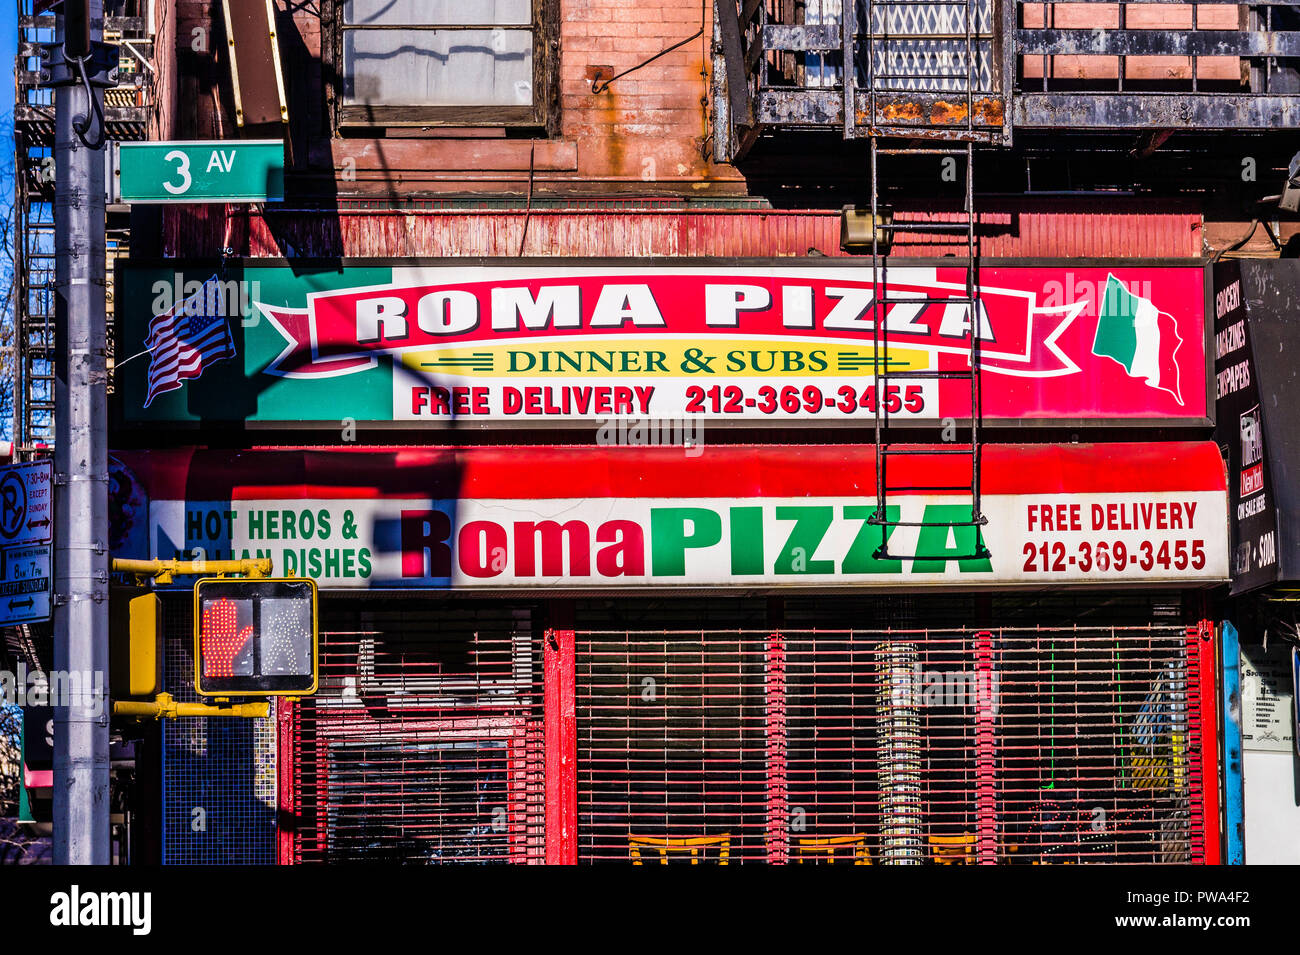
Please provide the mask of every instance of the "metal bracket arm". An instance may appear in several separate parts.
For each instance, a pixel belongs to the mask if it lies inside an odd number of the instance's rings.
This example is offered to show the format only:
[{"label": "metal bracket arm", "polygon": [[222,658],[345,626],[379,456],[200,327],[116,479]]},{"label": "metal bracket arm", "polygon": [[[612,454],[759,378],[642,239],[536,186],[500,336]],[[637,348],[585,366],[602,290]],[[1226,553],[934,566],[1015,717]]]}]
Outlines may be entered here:
[{"label": "metal bracket arm", "polygon": [[[117,85],[120,56],[117,44],[93,42],[89,56],[85,60],[88,80],[91,86],[109,88]],[[75,60],[70,60],[65,57],[62,45],[41,46],[41,80],[49,87],[71,86],[81,84],[81,78],[75,67]]]},{"label": "metal bracket arm", "polygon": [[212,576],[240,575],[255,579],[269,576],[272,571],[272,560],[268,558],[253,558],[237,560],[211,561],[152,560],[113,558],[111,562],[112,573],[133,574],[142,577],[151,577],[161,584],[170,583],[174,575]]},{"label": "metal bracket arm", "polygon": [[267,718],[269,714],[269,703],[265,701],[234,704],[214,704],[186,702],[177,702],[169,693],[159,693],[153,701],[113,701],[113,715],[143,719],[174,719],[188,717],[212,717]]}]

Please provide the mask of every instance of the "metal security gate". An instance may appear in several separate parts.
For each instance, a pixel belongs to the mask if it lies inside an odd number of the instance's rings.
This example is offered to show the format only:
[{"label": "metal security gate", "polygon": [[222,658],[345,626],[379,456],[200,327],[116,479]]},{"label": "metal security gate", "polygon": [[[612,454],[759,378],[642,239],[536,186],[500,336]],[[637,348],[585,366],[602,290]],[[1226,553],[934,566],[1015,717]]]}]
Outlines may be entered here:
[{"label": "metal security gate", "polygon": [[322,686],[316,697],[276,707],[280,773],[278,841],[280,861],[501,862],[965,864],[1190,863],[1217,859],[1215,788],[1201,783],[1216,776],[1211,642],[1205,629],[1158,625],[971,629],[717,629],[541,631],[529,610],[390,601],[328,616],[322,639]]},{"label": "metal security gate", "polygon": [[542,647],[526,610],[417,606],[406,609],[397,607],[331,614],[320,636],[321,682],[318,694],[282,711],[279,749],[292,752],[292,770],[281,775],[281,862],[398,862],[414,864],[540,862],[544,857]]},{"label": "metal security gate", "polygon": [[1201,750],[1203,733],[1201,675],[1205,641],[1195,628],[1142,626],[1044,629],[843,631],[591,631],[574,633],[577,792],[577,856],[580,861],[731,864],[752,861],[806,863],[1185,863],[1205,861]]}]

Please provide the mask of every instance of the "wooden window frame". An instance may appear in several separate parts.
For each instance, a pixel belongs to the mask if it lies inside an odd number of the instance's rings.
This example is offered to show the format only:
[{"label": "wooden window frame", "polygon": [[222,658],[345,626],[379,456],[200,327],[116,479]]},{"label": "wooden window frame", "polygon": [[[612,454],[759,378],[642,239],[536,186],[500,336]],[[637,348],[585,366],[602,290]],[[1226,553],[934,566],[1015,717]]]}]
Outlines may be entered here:
[{"label": "wooden window frame", "polygon": [[531,0],[533,23],[533,103],[529,106],[366,106],[344,104],[343,39],[344,31],[343,16],[344,0],[322,0],[322,59],[327,81],[325,85],[325,108],[335,132],[391,127],[520,128],[553,132],[558,98],[558,0]]}]

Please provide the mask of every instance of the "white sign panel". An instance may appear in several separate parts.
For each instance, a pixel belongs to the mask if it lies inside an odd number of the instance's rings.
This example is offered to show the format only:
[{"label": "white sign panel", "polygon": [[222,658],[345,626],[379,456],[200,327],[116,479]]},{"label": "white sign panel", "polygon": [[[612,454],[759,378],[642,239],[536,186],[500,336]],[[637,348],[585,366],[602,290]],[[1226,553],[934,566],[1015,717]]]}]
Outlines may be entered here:
[{"label": "white sign panel", "polygon": [[51,614],[51,554],[49,545],[4,548],[0,559],[0,624],[8,625],[48,620]]},{"label": "white sign panel", "polygon": [[1242,705],[1242,736],[1244,749],[1254,751],[1291,752],[1295,745],[1291,657],[1289,645],[1277,641],[1266,654],[1261,646],[1242,647],[1240,656]]},{"label": "white sign panel", "polygon": [[0,469],[0,545],[4,546],[50,542],[52,538],[53,508],[52,493],[52,464],[49,460],[12,465]]},{"label": "white sign panel", "polygon": [[892,521],[925,522],[925,527],[889,527],[886,557],[876,554],[886,534],[869,520],[876,503],[868,497],[632,498],[457,500],[375,498],[314,500],[154,501],[150,509],[150,535],[157,557],[226,558],[271,557],[275,572],[313,576],[324,588],[426,588],[464,590],[554,588],[598,589],[703,587],[1052,586],[1064,583],[1213,583],[1227,577],[1226,500],[1223,491],[985,495],[987,557],[977,557],[968,498],[901,494],[886,516]]}]

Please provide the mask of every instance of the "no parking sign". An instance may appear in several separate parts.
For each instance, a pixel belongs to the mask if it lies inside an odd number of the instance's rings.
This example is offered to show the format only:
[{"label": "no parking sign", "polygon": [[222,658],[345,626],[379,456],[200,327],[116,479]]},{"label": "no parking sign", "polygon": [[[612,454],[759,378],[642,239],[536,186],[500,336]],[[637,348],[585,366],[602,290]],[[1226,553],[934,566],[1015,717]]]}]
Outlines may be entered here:
[{"label": "no parking sign", "polygon": [[11,465],[0,470],[0,545],[7,546],[50,542],[52,537],[52,463],[47,460]]},{"label": "no parking sign", "polygon": [[52,513],[52,463],[47,460],[11,465],[0,470],[0,623],[11,624],[48,620],[50,616]]}]

